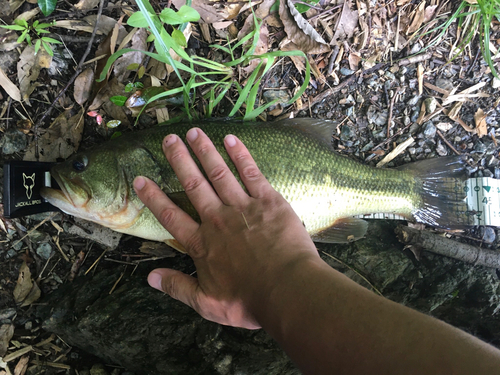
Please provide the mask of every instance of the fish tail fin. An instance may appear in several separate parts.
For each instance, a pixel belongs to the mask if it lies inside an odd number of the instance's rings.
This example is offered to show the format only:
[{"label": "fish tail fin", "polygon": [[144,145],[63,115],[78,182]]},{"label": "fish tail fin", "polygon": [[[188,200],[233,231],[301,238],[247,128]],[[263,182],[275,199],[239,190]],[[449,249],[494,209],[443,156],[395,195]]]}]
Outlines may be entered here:
[{"label": "fish tail fin", "polygon": [[471,220],[465,200],[466,194],[463,189],[463,182],[467,177],[466,168],[466,158],[462,156],[448,157],[430,159],[408,164],[398,169],[411,171],[415,177],[416,185],[416,191],[420,198],[419,204],[417,204],[412,213],[416,221],[433,226],[442,228],[455,229],[461,228],[471,224]]}]

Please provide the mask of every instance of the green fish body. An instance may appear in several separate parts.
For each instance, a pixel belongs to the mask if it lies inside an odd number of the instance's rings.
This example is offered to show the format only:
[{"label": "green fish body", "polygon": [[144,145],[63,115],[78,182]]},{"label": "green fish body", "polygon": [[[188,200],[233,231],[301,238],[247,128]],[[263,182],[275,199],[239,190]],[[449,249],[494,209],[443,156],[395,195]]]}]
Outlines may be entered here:
[{"label": "green fish body", "polygon": [[303,119],[292,119],[273,123],[250,124],[239,122],[214,121],[198,124],[174,124],[126,134],[86,152],[81,152],[53,168],[51,172],[62,190],[46,188],[42,192],[43,197],[65,212],[100,224],[117,231],[152,240],[164,241],[175,245],[172,237],[158,222],[138,198],[132,187],[132,182],[136,176],[142,175],[152,179],[182,208],[196,218],[197,214],[189,202],[177,177],[163,154],[162,141],[166,135],[174,133],[185,139],[186,132],[195,125],[201,128],[211,139],[235,175],[238,175],[224,148],[223,141],[227,134],[234,134],[246,145],[261,171],[271,184],[291,205],[314,240],[322,242],[345,242],[362,237],[366,231],[366,222],[352,216],[375,213],[395,213],[433,226],[450,227],[468,224],[463,194],[456,189],[457,179],[464,173],[464,161],[460,158],[440,158],[413,163],[399,169],[378,169],[364,165],[335,153],[331,145],[331,137],[336,125],[326,120]]}]

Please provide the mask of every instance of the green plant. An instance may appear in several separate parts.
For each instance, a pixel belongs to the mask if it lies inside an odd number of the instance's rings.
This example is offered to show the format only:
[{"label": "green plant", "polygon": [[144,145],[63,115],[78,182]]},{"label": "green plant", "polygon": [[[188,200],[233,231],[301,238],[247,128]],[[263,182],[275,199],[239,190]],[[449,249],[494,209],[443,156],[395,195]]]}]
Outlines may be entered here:
[{"label": "green plant", "polygon": [[[310,66],[304,53],[300,51],[282,52],[273,52],[260,55],[253,55],[259,39],[260,23],[254,15],[254,30],[233,46],[228,42],[225,46],[217,45],[212,46],[229,55],[230,61],[222,63],[215,62],[198,56],[190,56],[183,50],[187,43],[183,33],[187,23],[199,20],[200,16],[195,10],[185,4],[177,12],[171,9],[165,9],[157,16],[148,0],[137,0],[140,11],[132,14],[127,23],[131,26],[147,28],[150,33],[148,40],[154,42],[156,53],[145,51],[138,51],[158,60],[171,65],[181,84],[179,87],[162,92],[148,99],[147,105],[167,96],[182,93],[184,102],[184,110],[190,119],[196,116],[192,107],[197,89],[203,86],[210,86],[204,97],[209,100],[205,112],[205,116],[210,118],[216,105],[218,105],[231,88],[235,87],[239,95],[229,115],[234,117],[244,105],[245,109],[243,119],[252,121],[266,109],[276,103],[276,101],[255,108],[259,85],[264,74],[270,70],[277,57],[290,56],[304,56],[306,63],[306,74],[304,83],[289,103],[295,102],[305,90],[310,80]],[[257,67],[249,77],[245,86],[241,87],[233,78],[233,67],[246,64],[255,59],[259,60]],[[109,59],[98,80],[104,80],[111,66],[117,58],[134,49],[124,49],[114,53]],[[236,50],[241,51],[240,57],[236,57]],[[172,29],[170,33],[166,31],[165,25]],[[187,81],[182,75],[188,75]],[[175,54],[181,59],[174,59]]]},{"label": "green plant", "polygon": [[459,29],[462,33],[462,39],[458,46],[458,51],[454,53],[452,59],[456,58],[471,41],[479,34],[479,41],[481,50],[484,58],[491,70],[493,75],[500,78],[496,70],[491,56],[490,45],[490,25],[495,17],[500,21],[500,0],[478,0],[474,4],[469,1],[462,0],[456,11],[444,22],[435,28],[424,34],[425,35],[434,32],[439,31],[436,37],[432,39],[425,49],[438,44],[442,39],[450,25],[457,20]]},{"label": "green plant", "polygon": [[36,38],[34,46],[35,46],[35,55],[39,50],[42,45],[49,55],[53,56],[53,52],[51,44],[62,44],[61,42],[55,39],[47,37],[41,35],[49,32],[47,28],[54,25],[51,23],[39,23],[39,20],[34,21],[32,25],[29,25],[27,21],[22,19],[14,20],[14,25],[0,25],[0,27],[22,32],[17,41],[18,43],[22,43],[25,39],[29,45],[32,45],[32,40]]}]

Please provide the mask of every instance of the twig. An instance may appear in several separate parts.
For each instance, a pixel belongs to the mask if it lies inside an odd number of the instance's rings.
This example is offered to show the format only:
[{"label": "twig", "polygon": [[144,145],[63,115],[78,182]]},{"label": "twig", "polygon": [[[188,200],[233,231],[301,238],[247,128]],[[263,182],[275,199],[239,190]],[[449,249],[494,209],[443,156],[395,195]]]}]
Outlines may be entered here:
[{"label": "twig", "polygon": [[400,60],[398,64],[399,66],[403,66],[412,64],[430,59],[432,56],[432,54],[430,53],[425,53],[427,54],[415,55],[417,56],[412,56],[408,58]]},{"label": "twig", "polygon": [[392,119],[394,103],[399,92],[399,89],[393,96],[390,102],[389,108],[389,112],[387,126],[387,138],[391,137],[390,136],[390,132]]},{"label": "twig", "polygon": [[460,155],[462,154],[453,147],[453,146],[444,136],[438,129],[436,132],[441,139],[455,154]]},{"label": "twig", "polygon": [[42,116],[37,122],[34,128],[35,142],[35,156],[38,161],[39,156],[38,139],[38,128],[50,114],[52,110],[55,106],[60,97],[65,93],[81,72],[84,63],[87,57],[91,50],[94,38],[98,29],[100,17],[102,13],[103,8],[104,0],[100,0],[96,21],[94,28],[88,43],[87,48],[80,61],[73,75],[67,83],[65,87],[61,90],[52,103]]},{"label": "twig", "polygon": [[106,248],[91,266],[85,273],[84,275],[87,275],[101,259],[107,251],[109,249],[107,248]]},{"label": "twig", "polygon": [[400,242],[407,244],[416,245],[421,247],[428,251],[465,262],[470,264],[494,268],[500,268],[500,253],[456,241],[433,233],[429,231],[421,231],[400,225],[395,230]]},{"label": "twig", "polygon": [[50,216],[44,219],[27,232],[24,236],[15,242],[12,246],[13,247],[15,246],[34,231],[46,222],[54,218],[57,213],[58,212],[53,212]]},{"label": "twig", "polygon": [[112,294],[113,292],[116,288],[118,284],[121,280],[123,277],[125,273],[125,272],[124,270],[116,281],[113,286],[109,292],[109,294]]}]

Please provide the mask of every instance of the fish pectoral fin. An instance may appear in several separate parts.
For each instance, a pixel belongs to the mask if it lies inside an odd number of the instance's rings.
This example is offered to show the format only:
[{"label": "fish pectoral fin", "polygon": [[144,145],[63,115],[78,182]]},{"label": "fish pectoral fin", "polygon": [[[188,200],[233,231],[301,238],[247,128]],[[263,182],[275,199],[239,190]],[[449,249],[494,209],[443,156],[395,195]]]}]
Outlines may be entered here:
[{"label": "fish pectoral fin", "polygon": [[187,252],[184,247],[184,246],[179,243],[176,239],[169,239],[164,241],[167,245],[184,254],[188,253]]},{"label": "fish pectoral fin", "polygon": [[335,221],[332,226],[312,236],[312,240],[316,242],[329,243],[346,243],[354,241],[364,237],[367,231],[368,223],[364,220],[357,218],[342,218]]}]

